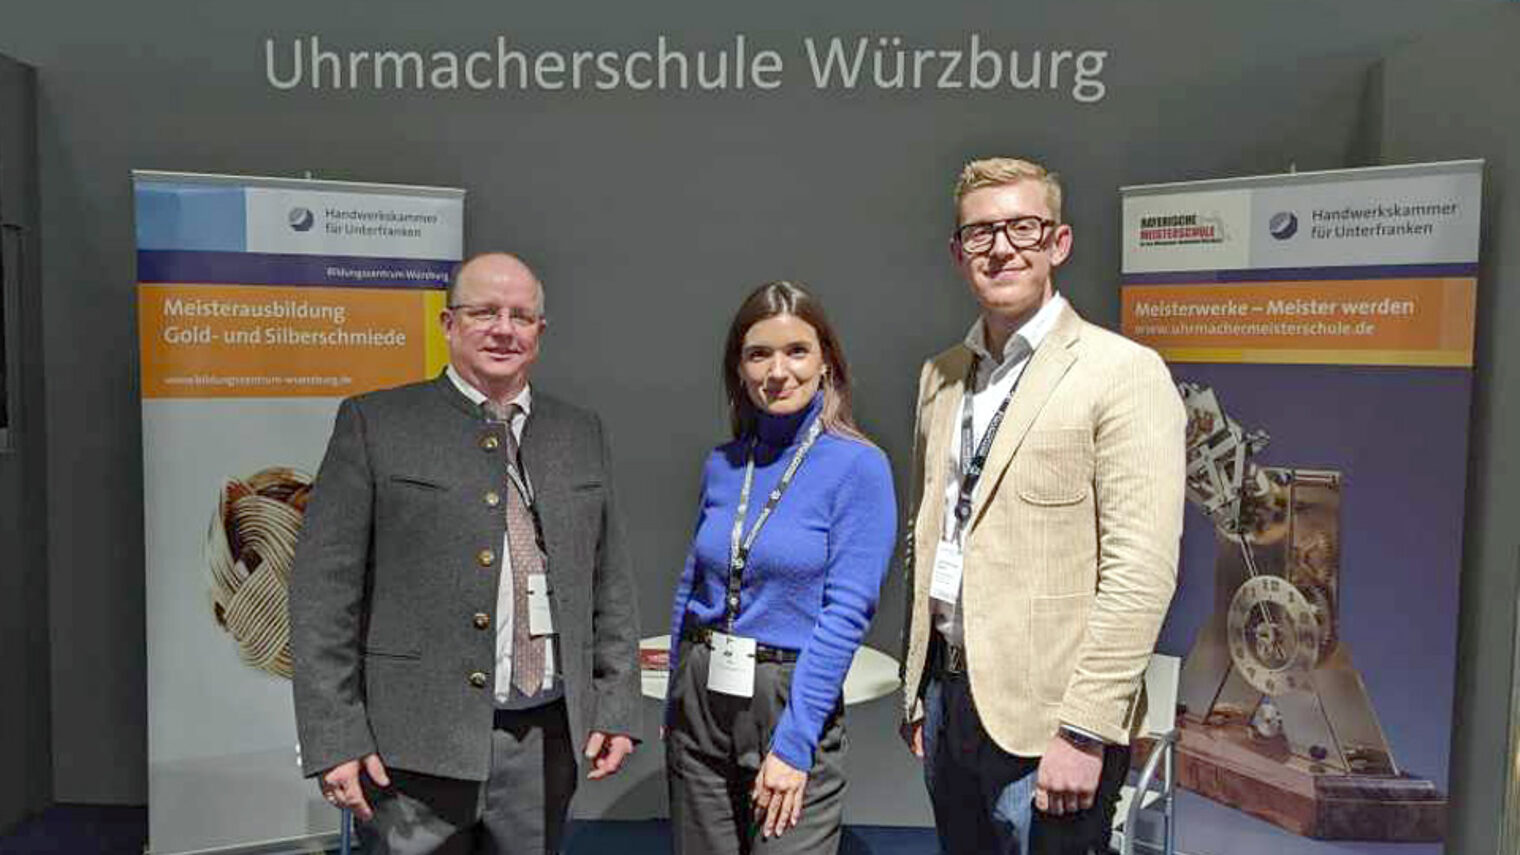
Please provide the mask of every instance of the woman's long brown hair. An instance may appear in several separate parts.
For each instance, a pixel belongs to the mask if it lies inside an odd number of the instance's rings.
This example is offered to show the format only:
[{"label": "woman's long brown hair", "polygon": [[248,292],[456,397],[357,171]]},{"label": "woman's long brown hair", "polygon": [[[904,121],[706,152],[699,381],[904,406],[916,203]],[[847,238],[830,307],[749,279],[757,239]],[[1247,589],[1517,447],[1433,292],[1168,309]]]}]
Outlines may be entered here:
[{"label": "woman's long brown hair", "polygon": [[821,383],[823,402],[819,418],[825,431],[867,442],[871,442],[855,423],[852,412],[849,369],[833,328],[816,297],[799,284],[787,281],[772,281],[759,286],[742,302],[731,323],[726,340],[722,370],[734,439],[743,438],[754,431],[758,414],[745,389],[740,376],[740,361],[744,338],[750,328],[758,322],[781,315],[791,315],[809,324],[818,336],[826,371]]}]

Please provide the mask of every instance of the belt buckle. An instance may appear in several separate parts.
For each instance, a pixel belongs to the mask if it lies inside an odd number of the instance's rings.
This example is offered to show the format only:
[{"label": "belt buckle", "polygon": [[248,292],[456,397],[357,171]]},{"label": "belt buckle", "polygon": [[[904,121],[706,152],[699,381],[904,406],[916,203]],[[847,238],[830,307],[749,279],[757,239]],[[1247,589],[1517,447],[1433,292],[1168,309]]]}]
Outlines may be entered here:
[{"label": "belt buckle", "polygon": [[683,624],[681,636],[684,640],[704,646],[711,647],[712,628],[693,622]]},{"label": "belt buckle", "polygon": [[966,661],[964,648],[941,639],[940,670],[944,676],[955,677],[961,677],[967,675]]}]

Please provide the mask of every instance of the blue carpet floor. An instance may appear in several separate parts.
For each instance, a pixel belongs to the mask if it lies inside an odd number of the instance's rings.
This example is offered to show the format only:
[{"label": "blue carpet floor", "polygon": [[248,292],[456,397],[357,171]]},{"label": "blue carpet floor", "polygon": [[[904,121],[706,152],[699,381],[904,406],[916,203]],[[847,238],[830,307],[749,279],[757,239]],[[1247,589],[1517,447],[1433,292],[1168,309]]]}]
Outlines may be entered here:
[{"label": "blue carpet floor", "polygon": [[[145,807],[57,805],[17,825],[0,839],[0,855],[141,855],[148,831]],[[574,825],[566,855],[600,855],[605,852],[620,855],[664,855],[671,851],[668,823],[661,820],[634,822],[578,822]],[[839,855],[929,855],[938,851],[932,829],[854,826],[846,828]]]},{"label": "blue carpet floor", "polygon": [[[579,822],[573,831],[567,847],[567,855],[597,855],[611,852],[620,855],[665,855],[672,851],[668,823],[661,819],[640,822]],[[849,826],[844,832],[839,855],[930,855],[939,851],[933,829],[870,826]]]},{"label": "blue carpet floor", "polygon": [[0,855],[142,855],[147,833],[147,815],[145,807],[78,805],[57,805],[22,822],[0,839]]}]

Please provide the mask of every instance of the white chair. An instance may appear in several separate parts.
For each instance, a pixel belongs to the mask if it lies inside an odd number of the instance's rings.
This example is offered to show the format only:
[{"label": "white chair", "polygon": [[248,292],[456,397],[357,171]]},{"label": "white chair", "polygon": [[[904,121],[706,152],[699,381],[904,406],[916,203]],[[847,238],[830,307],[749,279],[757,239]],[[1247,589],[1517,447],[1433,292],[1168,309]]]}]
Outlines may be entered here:
[{"label": "white chair", "polygon": [[[1123,786],[1115,813],[1111,846],[1124,855],[1133,855],[1138,845],[1148,851],[1159,851],[1167,855],[1173,855],[1175,842],[1174,800],[1175,780],[1175,752],[1178,736],[1175,725],[1180,658],[1153,653],[1144,677],[1148,707],[1140,738],[1150,739],[1154,745],[1134,784]],[[1160,813],[1163,827],[1161,844],[1139,840],[1138,827],[1142,811],[1156,811]],[[1157,779],[1158,766],[1161,770],[1159,783]]]}]

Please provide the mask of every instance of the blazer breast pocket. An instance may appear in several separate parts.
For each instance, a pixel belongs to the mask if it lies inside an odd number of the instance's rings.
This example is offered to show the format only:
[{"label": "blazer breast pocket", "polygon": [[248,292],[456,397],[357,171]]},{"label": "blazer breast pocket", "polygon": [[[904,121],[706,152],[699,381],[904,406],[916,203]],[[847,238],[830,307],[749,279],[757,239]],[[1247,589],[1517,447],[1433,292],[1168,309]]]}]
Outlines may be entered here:
[{"label": "blazer breast pocket", "polygon": [[377,486],[375,512],[378,529],[404,541],[416,543],[422,538],[432,536],[445,518],[451,492],[447,484],[423,476],[406,473],[394,473],[384,477]]},{"label": "blazer breast pocket", "polygon": [[363,655],[366,660],[383,660],[407,662],[421,660],[421,655],[420,649],[410,647],[402,649],[376,648],[364,648]]},{"label": "blazer breast pocket", "polygon": [[606,489],[602,481],[571,481],[568,493],[568,505],[566,509],[578,531],[586,532],[595,521],[600,519],[607,497]]},{"label": "blazer breast pocket", "polygon": [[433,480],[423,476],[407,474],[391,474],[388,480],[393,487],[404,490],[443,492],[448,489],[447,485],[441,482]]},{"label": "blazer breast pocket", "polygon": [[1022,500],[1030,504],[1044,506],[1076,505],[1089,497],[1094,473],[1093,444],[1090,432],[1084,428],[1062,428],[1031,431],[1014,457],[1013,470],[1015,489]]}]

